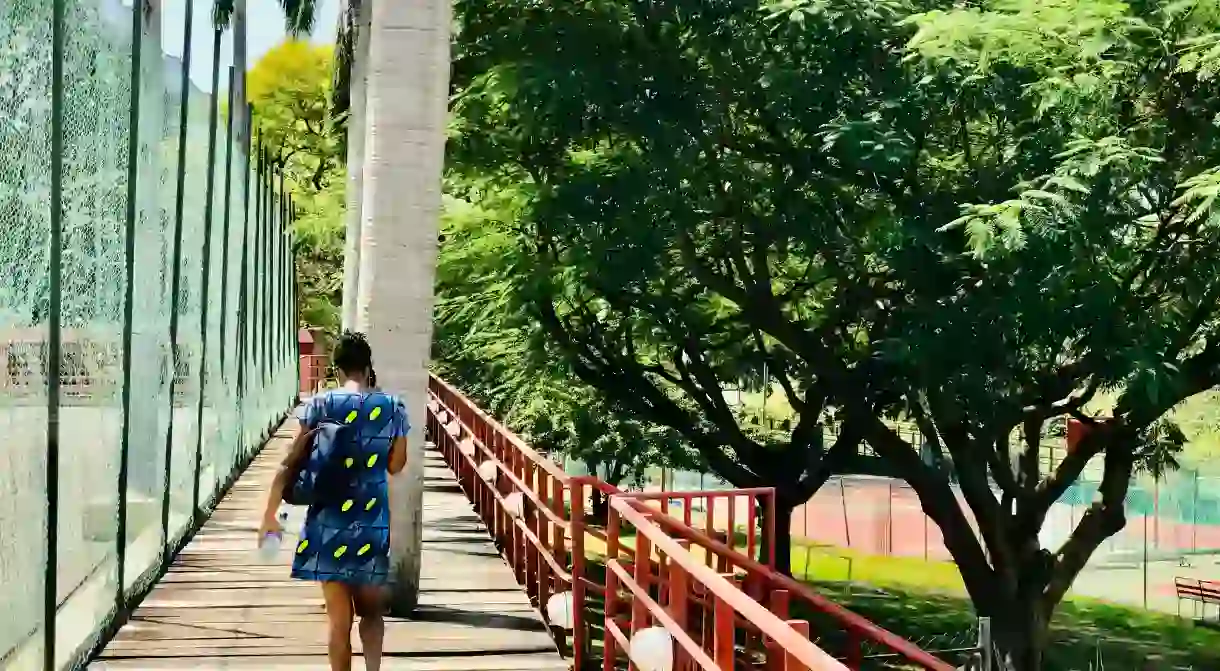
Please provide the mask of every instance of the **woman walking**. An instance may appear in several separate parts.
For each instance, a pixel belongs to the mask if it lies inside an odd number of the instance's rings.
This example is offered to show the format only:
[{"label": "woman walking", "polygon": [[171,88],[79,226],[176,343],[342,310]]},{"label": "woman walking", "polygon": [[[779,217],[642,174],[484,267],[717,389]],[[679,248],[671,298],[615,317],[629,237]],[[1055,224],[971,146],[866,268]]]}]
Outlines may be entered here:
[{"label": "woman walking", "polygon": [[389,577],[389,531],[388,476],[399,473],[406,464],[408,422],[402,401],[376,389],[371,350],[363,335],[345,331],[335,348],[334,361],[340,376],[341,387],[316,396],[305,405],[303,418],[288,456],[284,460],[272,484],[258,537],[283,533],[277,515],[285,490],[311,452],[314,431],[323,420],[354,426],[358,453],[346,455],[345,472],[350,474],[343,493],[318,492],[320,502],[309,507],[294,556],[292,578],[320,583],[328,619],[328,655],[332,671],[351,671],[352,661],[351,629],[357,615],[366,670],[379,671],[383,646],[385,594]]}]

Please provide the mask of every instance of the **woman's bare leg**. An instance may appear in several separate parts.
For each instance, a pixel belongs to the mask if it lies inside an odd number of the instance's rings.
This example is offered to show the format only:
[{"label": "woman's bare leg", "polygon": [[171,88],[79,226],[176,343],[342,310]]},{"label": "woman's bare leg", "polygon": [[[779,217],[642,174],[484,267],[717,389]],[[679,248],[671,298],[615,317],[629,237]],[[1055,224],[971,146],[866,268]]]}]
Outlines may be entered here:
[{"label": "woman's bare leg", "polygon": [[361,586],[354,591],[356,611],[360,618],[359,625],[359,634],[361,638],[366,671],[380,671],[385,629],[383,616],[385,609],[384,587],[379,586]]},{"label": "woman's bare leg", "polygon": [[351,588],[342,583],[332,582],[323,582],[322,587],[328,621],[328,656],[332,671],[351,671],[352,659],[351,630],[354,618],[353,594]]}]

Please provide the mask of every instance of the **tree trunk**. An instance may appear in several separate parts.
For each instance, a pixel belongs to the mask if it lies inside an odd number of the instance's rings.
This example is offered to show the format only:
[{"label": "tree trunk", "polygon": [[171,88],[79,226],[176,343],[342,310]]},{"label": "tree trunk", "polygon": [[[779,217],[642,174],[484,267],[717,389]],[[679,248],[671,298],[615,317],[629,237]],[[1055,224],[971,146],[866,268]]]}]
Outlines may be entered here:
[{"label": "tree trunk", "polygon": [[[791,563],[792,541],[792,523],[795,506],[785,502],[777,496],[775,511],[774,532],[775,562],[774,566],[775,570],[787,576],[792,576]],[[763,532],[759,546],[758,561],[765,565],[769,563],[770,551],[770,545],[767,534]],[[763,505],[758,505],[760,519],[763,523],[763,529],[767,529],[766,509]]]},{"label": "tree trunk", "polygon": [[1037,595],[1002,600],[992,611],[992,631],[998,654],[994,656],[997,671],[1038,671],[1042,669],[1042,658],[1047,644],[1049,632],[1049,618]]},{"label": "tree trunk", "polygon": [[354,329],[356,324],[356,311],[359,282],[362,218],[362,207],[365,143],[367,128],[366,106],[368,93],[367,71],[368,67],[372,1],[367,0],[360,5],[351,65],[347,143],[348,182],[346,196],[346,223],[341,323],[343,329]]},{"label": "tree trunk", "polygon": [[365,136],[361,209],[362,224],[356,328],[368,334],[381,388],[403,396],[411,425],[408,440],[410,452],[404,472],[390,480],[392,559],[395,589],[391,603],[396,612],[411,612],[418,601],[423,526],[422,507],[425,459],[423,431],[433,316],[433,289],[441,199],[441,182],[447,113],[451,7],[447,0],[416,0],[412,2],[373,2],[366,69],[368,85],[366,108]]},{"label": "tree trunk", "polygon": [[599,491],[593,491],[591,495],[591,502],[589,514],[589,522],[596,524],[604,524],[608,522],[609,518],[609,496]]}]

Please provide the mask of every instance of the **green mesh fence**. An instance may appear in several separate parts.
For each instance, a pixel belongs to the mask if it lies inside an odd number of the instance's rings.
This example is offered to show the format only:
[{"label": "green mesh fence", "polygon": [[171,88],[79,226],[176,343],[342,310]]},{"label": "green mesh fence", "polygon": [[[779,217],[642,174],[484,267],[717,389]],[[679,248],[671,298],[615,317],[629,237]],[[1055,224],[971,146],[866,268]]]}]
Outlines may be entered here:
[{"label": "green mesh fence", "polygon": [[0,359],[0,596],[8,612],[0,631],[0,670],[70,668],[88,654],[109,622],[137,599],[295,401],[297,378],[293,269],[288,225],[292,218],[280,177],[251,136],[246,102],[232,99],[231,40],[213,25],[210,0],[9,0],[0,4]]}]

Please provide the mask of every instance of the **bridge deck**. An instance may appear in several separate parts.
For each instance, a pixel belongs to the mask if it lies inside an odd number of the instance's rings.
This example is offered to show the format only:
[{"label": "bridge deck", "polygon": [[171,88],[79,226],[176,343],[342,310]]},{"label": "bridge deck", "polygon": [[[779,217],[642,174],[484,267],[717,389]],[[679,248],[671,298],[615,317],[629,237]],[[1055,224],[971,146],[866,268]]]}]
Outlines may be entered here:
[{"label": "bridge deck", "polygon": [[[199,533],[177,557],[166,574],[89,668],[98,671],[147,671],[191,668],[197,671],[221,669],[324,671],[327,667],[325,618],[318,586],[289,579],[287,566],[294,542],[288,537],[280,560],[271,566],[261,563],[255,551],[255,530],[268,483],[288,444],[294,420],[289,420],[234,486]],[[568,668],[530,603],[497,551],[439,453],[427,454],[420,606],[411,619],[388,618],[383,666],[386,671],[548,671]],[[357,655],[361,653],[358,637],[353,636]],[[365,668],[358,656],[353,668]]]}]

